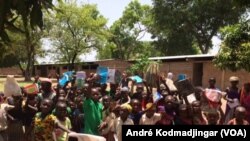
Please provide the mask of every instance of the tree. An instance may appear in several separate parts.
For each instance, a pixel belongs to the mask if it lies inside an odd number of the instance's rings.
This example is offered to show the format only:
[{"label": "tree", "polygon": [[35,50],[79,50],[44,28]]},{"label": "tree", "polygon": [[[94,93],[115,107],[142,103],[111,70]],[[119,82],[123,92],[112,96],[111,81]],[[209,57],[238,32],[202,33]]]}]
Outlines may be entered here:
[{"label": "tree", "polygon": [[127,60],[129,59],[133,59],[138,57],[142,54],[146,52],[148,54],[150,53],[156,55],[157,51],[150,46],[148,46],[149,42],[145,42],[140,40],[143,38],[147,31],[147,27],[145,26],[150,20],[150,11],[151,7],[147,5],[142,5],[136,0],[130,2],[123,12],[123,14],[121,18],[114,22],[112,26],[110,27],[110,31],[112,35],[109,39],[110,44],[109,42],[106,47],[101,50],[100,49],[99,57],[102,58],[115,58]]},{"label": "tree", "polygon": [[139,58],[135,60],[134,64],[130,66],[127,70],[130,74],[135,75],[140,75],[142,78],[144,73],[145,72],[147,67],[152,61],[150,61],[148,56],[147,55],[143,55],[143,54],[139,57],[137,57]]},{"label": "tree", "polygon": [[[42,31],[37,27],[31,28],[30,23],[25,21],[26,20],[22,17],[18,17],[13,25],[24,32],[25,33],[19,33],[8,31],[7,31],[9,39],[12,41],[7,44],[3,44],[2,48],[4,51],[2,54],[2,58],[1,58],[3,63],[7,60],[13,64],[14,65],[18,65],[20,69],[25,77],[25,81],[30,81],[31,79],[33,68],[37,55],[39,55],[42,53],[40,40],[42,37]],[[7,66],[9,65],[4,64],[3,65],[3,66]]]},{"label": "tree", "polygon": [[[186,0],[153,0],[154,26],[152,26],[152,32],[156,38],[157,37],[165,38],[168,43],[176,40],[175,38],[180,39],[177,41],[184,42],[180,44],[184,47],[183,45],[187,44],[189,48],[192,43],[197,44],[201,53],[206,54],[212,48],[212,44],[211,40],[217,33],[220,28],[227,25],[237,23],[240,17],[245,11],[245,7],[239,6],[239,4],[236,4],[234,0],[194,0],[190,1]],[[170,41],[168,40],[170,37]],[[172,47],[175,48],[176,46]]]},{"label": "tree", "polygon": [[[7,31],[11,31],[20,32],[24,33],[24,31],[15,26],[16,19],[21,16],[26,24],[29,22],[29,24],[32,28],[36,26],[40,27],[41,29],[43,26],[43,13],[42,9],[48,9],[53,8],[52,0],[28,0],[30,1],[24,0],[0,0],[0,37],[2,41],[6,43],[10,42],[10,39],[7,33]],[[3,44],[0,44],[0,47],[3,46]]]},{"label": "tree", "polygon": [[157,40],[153,42],[153,44],[155,47],[157,49],[161,51],[161,55],[170,56],[181,55],[194,54],[198,54],[199,52],[199,50],[197,46],[192,42],[193,38],[190,34],[191,33],[177,32],[176,30],[172,29],[163,35],[162,34],[156,35],[155,35],[157,38]]},{"label": "tree", "polygon": [[216,66],[222,69],[228,69],[233,71],[237,71],[238,70],[243,69],[249,72],[250,72],[250,64],[249,60],[250,52],[250,20],[246,21],[248,22],[244,22],[226,27],[222,29],[221,33],[223,38],[223,42],[222,42],[220,51],[219,52],[218,56],[215,57],[214,62]]},{"label": "tree", "polygon": [[79,6],[75,3],[66,3],[60,2],[57,8],[59,10],[55,13],[49,15],[52,15],[45,20],[48,22],[47,30],[48,28],[48,37],[52,43],[54,47],[52,50],[57,60],[61,62],[66,62],[71,64],[69,69],[73,69],[74,64],[78,59],[79,55],[84,53],[88,53],[92,49],[97,49],[103,46],[105,43],[106,36],[109,35],[105,26],[107,21],[98,11],[96,5],[92,5],[88,4]]}]

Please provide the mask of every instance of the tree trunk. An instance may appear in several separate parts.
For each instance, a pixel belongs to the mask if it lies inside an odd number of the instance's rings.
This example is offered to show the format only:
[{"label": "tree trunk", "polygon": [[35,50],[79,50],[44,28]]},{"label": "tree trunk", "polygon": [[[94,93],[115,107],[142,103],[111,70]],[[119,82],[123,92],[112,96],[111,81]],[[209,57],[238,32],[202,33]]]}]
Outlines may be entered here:
[{"label": "tree trunk", "polygon": [[26,69],[25,72],[25,81],[31,81],[31,76],[30,71]]},{"label": "tree trunk", "polygon": [[69,71],[70,71],[74,70],[74,66],[75,60],[77,56],[77,52],[76,54],[75,52],[73,56],[69,67]]},{"label": "tree trunk", "polygon": [[25,71],[23,67],[21,65],[20,61],[18,61],[18,65],[22,73],[22,76],[25,76]]},{"label": "tree trunk", "polygon": [[30,67],[31,69],[32,58],[30,57],[32,57],[31,53],[31,49],[28,49],[28,54],[27,52],[28,58],[27,62],[28,60],[27,65],[25,71],[25,81],[31,81],[31,73],[30,69],[31,71]]}]

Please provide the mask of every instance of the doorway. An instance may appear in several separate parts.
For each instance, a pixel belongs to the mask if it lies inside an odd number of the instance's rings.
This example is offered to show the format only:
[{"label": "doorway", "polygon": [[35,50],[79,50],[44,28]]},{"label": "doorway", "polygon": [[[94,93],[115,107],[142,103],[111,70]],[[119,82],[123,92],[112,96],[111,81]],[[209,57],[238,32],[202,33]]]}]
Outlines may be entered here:
[{"label": "doorway", "polygon": [[194,63],[193,66],[193,85],[196,86],[202,86],[203,71],[203,63]]}]

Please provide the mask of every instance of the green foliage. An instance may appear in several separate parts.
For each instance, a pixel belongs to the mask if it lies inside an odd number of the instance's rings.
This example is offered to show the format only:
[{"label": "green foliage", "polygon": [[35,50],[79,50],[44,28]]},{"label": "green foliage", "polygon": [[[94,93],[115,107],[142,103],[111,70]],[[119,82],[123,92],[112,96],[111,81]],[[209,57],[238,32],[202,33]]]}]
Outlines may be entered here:
[{"label": "green foliage", "polygon": [[8,36],[11,40],[12,41],[7,44],[2,43],[2,50],[5,50],[0,54],[2,55],[0,59],[2,64],[0,65],[5,66],[7,66],[18,65],[25,76],[25,80],[30,80],[30,78],[32,74],[32,69],[37,57],[41,55],[45,52],[41,49],[41,44],[40,39],[41,39],[43,35],[41,30],[37,27],[35,27],[31,28],[30,22],[26,22],[26,18],[24,17],[18,17],[13,25],[22,31],[24,32],[7,31]]},{"label": "green foliage", "polygon": [[147,55],[144,55],[140,56],[136,61],[135,59],[135,63],[129,67],[127,71],[131,74],[135,75],[142,74],[146,71],[147,68],[151,61],[149,60]]},{"label": "green foliage", "polygon": [[51,51],[55,56],[55,60],[60,62],[64,62],[73,63],[79,60],[79,56],[84,53],[88,53],[93,49],[97,49],[101,48],[105,45],[107,36],[110,36],[105,26],[107,21],[99,12],[96,5],[87,4],[79,6],[74,2],[70,3],[66,3],[60,2],[57,8],[57,12],[50,15],[46,17],[47,29],[47,36],[52,43],[54,47]]},{"label": "green foliage", "polygon": [[[152,27],[151,31],[155,37],[161,39],[158,41],[165,43],[160,44],[163,51],[167,54],[173,54],[172,52],[168,52],[169,50],[173,50],[179,47],[179,48],[175,54],[179,54],[178,50],[191,50],[185,53],[195,53],[192,49],[193,43],[197,44],[201,53],[206,54],[212,48],[212,44],[211,40],[213,36],[217,35],[218,30],[222,27],[231,24],[237,23],[241,15],[246,11],[246,7],[240,5],[235,3],[235,0],[194,0],[190,1],[176,0],[153,0],[154,26],[150,26]],[[181,51],[180,54],[183,54]]]},{"label": "green foliage", "polygon": [[243,69],[249,72],[250,72],[250,63],[249,59],[250,53],[250,26],[249,21],[245,22],[244,22],[226,27],[221,30],[221,33],[223,38],[223,42],[221,46],[221,49],[218,56],[214,59],[214,62],[216,66],[222,69],[228,69],[233,71],[237,71],[238,70]]},{"label": "green foliage", "polygon": [[52,0],[4,0],[0,0],[0,38],[1,38],[3,42],[8,43],[11,41],[7,32],[7,31],[22,32],[23,32],[21,29],[15,26],[16,19],[21,16],[23,19],[25,24],[29,24],[31,28],[37,27],[37,26],[41,28],[43,27],[43,13],[42,9],[49,9],[53,8]]},{"label": "green foliage", "polygon": [[[121,18],[114,22],[112,26],[110,27],[110,31],[113,35],[109,38],[109,42],[104,49],[100,50],[99,57],[100,58],[114,58],[127,60],[130,59],[135,59],[142,54],[146,52],[150,53],[155,55],[157,51],[151,46],[148,45],[151,43],[141,41],[141,40],[144,36],[144,35],[147,31],[147,27],[145,26],[150,20],[150,11],[151,7],[147,5],[141,5],[137,0],[133,0],[125,9]],[[154,52],[149,52],[152,51]]]}]

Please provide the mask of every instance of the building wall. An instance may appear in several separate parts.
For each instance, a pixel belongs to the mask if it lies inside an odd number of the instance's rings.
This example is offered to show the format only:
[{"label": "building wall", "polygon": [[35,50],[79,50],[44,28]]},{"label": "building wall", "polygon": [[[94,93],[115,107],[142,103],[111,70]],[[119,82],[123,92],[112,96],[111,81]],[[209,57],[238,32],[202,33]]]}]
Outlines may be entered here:
[{"label": "building wall", "polygon": [[0,75],[22,75],[22,73],[19,67],[10,67],[6,68],[0,68]]},{"label": "building wall", "polygon": [[131,64],[129,62],[120,60],[108,60],[106,61],[99,61],[96,63],[100,65],[98,66],[105,66],[111,69],[116,69],[120,71],[121,72],[122,72],[128,68]]},{"label": "building wall", "polygon": [[216,87],[221,88],[219,89],[224,89],[223,86],[224,81],[223,81],[222,77],[223,73],[224,72],[219,69],[213,66],[214,65],[210,62],[204,62],[203,65],[203,77],[202,81],[203,87],[208,87],[208,82],[209,78],[214,77],[216,78]]},{"label": "building wall", "polygon": [[[217,82],[216,86],[219,88],[223,90],[228,86],[230,85],[229,80],[230,76],[238,76],[240,79],[240,88],[245,82],[249,82],[250,78],[250,73],[247,72],[242,70],[240,71],[235,72],[227,71],[223,71],[217,68],[213,65],[211,61],[203,61],[203,66],[202,85],[203,87],[207,87],[209,78],[214,77],[216,78]],[[184,62],[163,62],[160,66],[160,72],[162,72],[165,76],[170,71],[174,73],[174,77],[175,81],[177,79],[179,74],[186,74],[188,78],[190,78],[192,82],[193,77],[197,77],[193,72],[193,64],[197,62],[190,61],[186,61]],[[98,61],[94,63],[100,66],[104,66],[108,67],[112,69],[117,69],[122,72],[123,71],[127,69],[131,64],[131,63],[125,61],[117,60],[109,60],[105,61]],[[11,74],[15,75],[17,74],[21,74],[20,70],[16,68],[3,68],[5,69],[0,69],[0,75],[4,75]],[[81,70],[84,71],[88,74],[92,72],[96,72],[97,71],[93,69],[89,70],[85,69],[83,70],[81,69],[81,65],[79,65],[77,70]],[[64,69],[63,65],[59,65],[55,67],[60,67],[60,75],[68,69]],[[54,70],[48,70],[48,73],[54,74],[56,73],[56,69]],[[41,73],[39,69],[38,71],[36,66],[36,73],[39,74]]]},{"label": "building wall", "polygon": [[187,78],[191,78],[192,80],[193,74],[193,63],[191,62],[165,62],[160,65],[160,72],[164,74],[166,76],[168,72],[172,72],[174,75],[174,80],[177,80],[178,79],[178,75],[181,74],[186,74],[187,76]]},{"label": "building wall", "polygon": [[242,87],[242,86],[245,82],[249,82],[250,78],[250,73],[246,72],[247,71],[242,70],[235,72],[234,72],[227,70],[223,72],[223,71],[213,66],[212,62],[205,62],[203,66],[203,86],[208,86],[208,79],[211,77],[215,77],[217,81],[217,87],[221,88],[223,90],[228,86],[230,86],[229,78],[232,76],[236,76],[239,77],[240,81],[239,86]]}]

